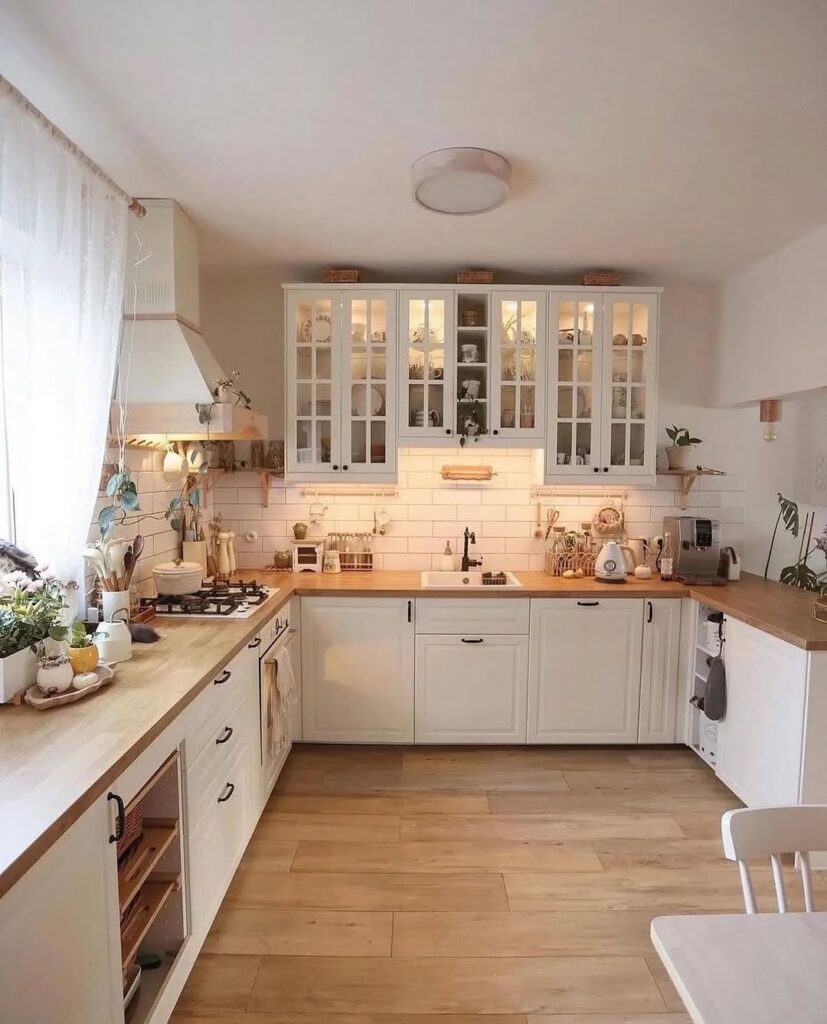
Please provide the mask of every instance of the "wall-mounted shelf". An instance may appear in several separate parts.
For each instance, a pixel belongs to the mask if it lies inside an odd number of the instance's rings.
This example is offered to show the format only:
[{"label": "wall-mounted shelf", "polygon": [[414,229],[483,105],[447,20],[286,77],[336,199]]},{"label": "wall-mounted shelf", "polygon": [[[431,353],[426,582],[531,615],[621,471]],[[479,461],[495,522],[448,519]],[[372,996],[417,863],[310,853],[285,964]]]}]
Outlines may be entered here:
[{"label": "wall-mounted shelf", "polygon": [[686,469],[674,470],[670,469],[665,471],[665,475],[679,476],[681,479],[681,488],[678,500],[679,507],[683,509],[687,509],[689,492],[699,476],[723,476],[727,474],[723,471],[698,466],[691,469]]}]

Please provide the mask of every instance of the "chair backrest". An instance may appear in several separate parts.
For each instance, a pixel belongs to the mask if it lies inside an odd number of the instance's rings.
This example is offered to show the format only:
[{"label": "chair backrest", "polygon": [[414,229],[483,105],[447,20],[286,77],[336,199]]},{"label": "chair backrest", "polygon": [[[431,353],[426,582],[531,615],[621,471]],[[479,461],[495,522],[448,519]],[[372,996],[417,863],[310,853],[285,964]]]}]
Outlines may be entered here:
[{"label": "chair backrest", "polygon": [[771,863],[779,913],[788,911],[782,871],[781,854],[797,853],[806,910],[813,911],[812,878],[809,855],[811,851],[827,851],[827,805],[798,805],[766,808],[746,808],[725,812],[721,824],[725,857],[738,863],[747,914],[757,913],[754,891],[747,861],[751,859],[769,857]]}]

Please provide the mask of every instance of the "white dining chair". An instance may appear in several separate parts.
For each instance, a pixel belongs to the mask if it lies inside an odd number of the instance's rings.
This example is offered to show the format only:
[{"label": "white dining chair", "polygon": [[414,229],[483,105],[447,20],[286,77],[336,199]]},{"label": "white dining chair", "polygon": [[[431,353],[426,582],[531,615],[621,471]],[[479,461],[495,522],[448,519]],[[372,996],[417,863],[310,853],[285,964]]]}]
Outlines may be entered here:
[{"label": "white dining chair", "polygon": [[747,915],[758,912],[748,863],[750,859],[770,857],[779,913],[786,913],[788,908],[783,878],[781,854],[797,853],[797,866],[801,873],[805,907],[808,912],[813,911],[812,875],[809,856],[811,851],[827,851],[827,805],[799,805],[763,808],[746,808],[729,811],[723,815],[721,824],[724,853],[728,859],[736,861],[738,865]]}]

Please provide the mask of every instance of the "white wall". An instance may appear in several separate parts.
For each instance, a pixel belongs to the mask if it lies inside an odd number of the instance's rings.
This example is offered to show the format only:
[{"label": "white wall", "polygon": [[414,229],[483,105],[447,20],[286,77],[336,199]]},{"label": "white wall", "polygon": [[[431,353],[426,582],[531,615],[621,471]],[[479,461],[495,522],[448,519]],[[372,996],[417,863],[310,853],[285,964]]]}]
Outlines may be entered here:
[{"label": "white wall", "polygon": [[717,405],[733,405],[799,393],[827,386],[827,334],[824,317],[825,276],[827,272],[827,230],[825,226],[727,279],[721,287],[720,332],[716,370],[717,384]]}]

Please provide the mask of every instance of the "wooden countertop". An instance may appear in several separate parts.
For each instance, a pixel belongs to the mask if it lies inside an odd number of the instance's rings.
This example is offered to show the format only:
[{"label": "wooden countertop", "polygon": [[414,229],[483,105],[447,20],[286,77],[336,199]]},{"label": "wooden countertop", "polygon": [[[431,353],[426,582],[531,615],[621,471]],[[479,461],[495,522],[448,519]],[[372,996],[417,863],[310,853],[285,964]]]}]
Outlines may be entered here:
[{"label": "wooden countertop", "polygon": [[134,659],[119,666],[114,684],[85,701],[44,713],[25,706],[0,705],[0,896],[10,887],[176,717],[293,593],[304,595],[447,597],[457,596],[522,598],[539,597],[679,597],[691,596],[794,645],[810,650],[827,650],[827,625],[812,620],[812,596],[749,575],[738,583],[719,588],[688,587],[677,583],[631,580],[622,585],[601,583],[593,579],[568,581],[537,572],[516,573],[524,587],[511,590],[422,590],[419,572],[381,572],[327,576],[312,574],[270,574],[246,573],[280,589],[248,619],[231,621],[155,619],[153,625],[163,638],[155,645],[135,645]]}]

